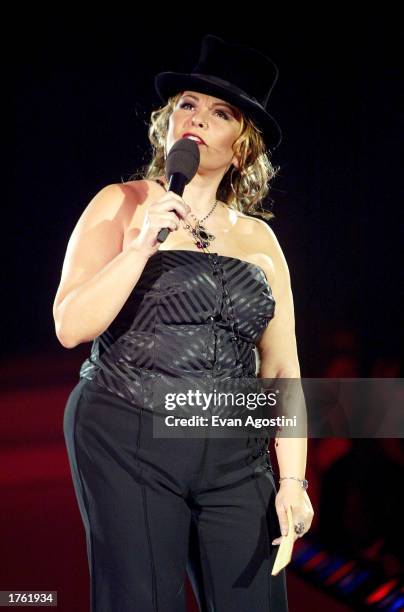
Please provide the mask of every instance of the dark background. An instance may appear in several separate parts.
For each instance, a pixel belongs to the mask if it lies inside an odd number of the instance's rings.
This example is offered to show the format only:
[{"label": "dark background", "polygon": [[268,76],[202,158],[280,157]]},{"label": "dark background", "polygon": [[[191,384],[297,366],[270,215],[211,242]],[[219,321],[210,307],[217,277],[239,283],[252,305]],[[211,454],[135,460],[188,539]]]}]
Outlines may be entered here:
[{"label": "dark background", "polygon": [[214,7],[182,5],[151,15],[100,12],[87,22],[65,15],[12,26],[18,35],[7,67],[14,97],[12,190],[7,238],[12,240],[8,253],[9,290],[5,300],[11,311],[1,346],[4,355],[63,350],[54,333],[52,308],[69,236],[88,201],[106,184],[127,180],[132,172],[148,158],[147,122],[150,111],[160,103],[152,83],[155,73],[166,70],[190,71],[197,60],[203,34],[212,33],[234,42],[250,44],[271,56],[281,72],[272,94],[271,111],[283,129],[283,143],[274,153],[273,163],[281,167],[271,192],[275,217],[270,223],[279,240],[289,265],[296,310],[296,327],[302,375],[321,376],[323,359],[335,349],[329,336],[341,329],[355,337],[348,342],[358,347],[362,375],[366,376],[372,362],[382,355],[398,355],[402,346],[400,288],[402,261],[400,257],[401,169],[399,158],[398,92],[400,75],[400,53],[394,15],[367,14],[354,17],[339,5],[325,14],[279,15],[269,12],[265,20],[258,10],[244,19],[242,10],[228,4]]},{"label": "dark background", "polygon": [[[369,6],[329,4],[323,9],[305,4],[298,14],[294,5],[283,3],[283,13],[272,5],[188,4],[160,8],[151,4],[141,11],[116,5],[75,14],[61,5],[43,15],[20,8],[17,16],[3,21],[2,70],[3,99],[11,109],[2,115],[2,136],[10,136],[3,189],[3,311],[1,367],[6,384],[2,399],[1,488],[4,562],[0,588],[59,588],[62,609],[81,612],[87,609],[88,581],[84,534],[73,491],[62,434],[62,421],[65,402],[78,378],[79,367],[91,348],[88,342],[70,351],[61,346],[55,335],[52,310],[69,236],[89,200],[105,185],[124,181],[148,159],[147,122],[151,110],[160,104],[153,87],[154,74],[163,70],[188,71],[196,64],[202,37],[208,33],[260,49],[277,63],[281,75],[272,94],[270,111],[283,129],[283,142],[273,155],[273,163],[281,168],[271,191],[275,218],[270,222],[289,263],[295,304],[296,330],[302,376],[402,377],[402,248],[400,136],[398,108],[402,50],[399,46],[401,21],[388,4]],[[402,538],[397,537],[398,492],[404,459],[402,440],[365,441],[309,440],[308,477],[315,518],[311,532],[327,547],[359,561],[370,560],[381,577],[368,581],[377,588],[390,578],[402,574]],[[322,576],[313,590],[291,570],[288,579],[291,610],[347,610],[321,600]],[[350,609],[359,610],[359,595]],[[310,545],[310,532],[300,543]]]}]

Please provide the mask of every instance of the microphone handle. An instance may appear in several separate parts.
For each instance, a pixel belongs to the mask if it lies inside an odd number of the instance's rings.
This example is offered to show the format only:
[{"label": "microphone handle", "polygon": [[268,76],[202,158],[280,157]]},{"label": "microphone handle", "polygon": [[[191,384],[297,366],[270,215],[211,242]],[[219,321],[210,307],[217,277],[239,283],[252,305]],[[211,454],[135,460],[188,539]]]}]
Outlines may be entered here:
[{"label": "microphone handle", "polygon": [[[186,176],[180,172],[174,172],[170,177],[167,191],[171,191],[175,193],[180,196],[182,196],[185,187],[188,181]],[[171,230],[170,228],[162,228],[159,232],[157,236],[157,240],[160,244],[165,241]]]}]

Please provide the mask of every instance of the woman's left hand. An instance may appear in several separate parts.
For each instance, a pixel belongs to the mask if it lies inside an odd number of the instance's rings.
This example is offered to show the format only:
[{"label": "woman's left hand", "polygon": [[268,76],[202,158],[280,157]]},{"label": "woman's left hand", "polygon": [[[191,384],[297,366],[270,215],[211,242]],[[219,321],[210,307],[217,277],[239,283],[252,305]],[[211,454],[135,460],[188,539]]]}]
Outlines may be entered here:
[{"label": "woman's left hand", "polygon": [[[293,524],[296,525],[301,521],[304,525],[304,531],[300,534],[294,533],[294,542],[298,538],[303,536],[310,528],[314,514],[313,508],[306,490],[304,490],[299,482],[294,480],[282,480],[280,487],[275,499],[275,505],[279,521],[282,536],[286,536],[288,533],[288,526],[287,507],[291,507],[293,520]],[[282,537],[272,540],[272,545],[281,544]]]}]

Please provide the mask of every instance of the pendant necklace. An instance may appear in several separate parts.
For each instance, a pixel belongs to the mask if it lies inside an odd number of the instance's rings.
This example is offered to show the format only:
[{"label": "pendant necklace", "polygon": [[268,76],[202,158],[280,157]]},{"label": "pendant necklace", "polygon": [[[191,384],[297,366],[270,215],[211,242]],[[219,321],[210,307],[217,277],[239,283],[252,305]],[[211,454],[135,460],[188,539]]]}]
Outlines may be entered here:
[{"label": "pendant necklace", "polygon": [[199,220],[192,212],[190,214],[196,222],[194,228],[189,222],[183,222],[186,230],[193,236],[196,246],[200,249],[206,249],[215,238],[215,236],[207,230],[203,223],[213,212],[217,205],[218,201],[217,198],[210,212],[206,216]]},{"label": "pendant necklace", "polygon": [[[193,213],[189,213],[196,223],[194,228],[190,223],[186,222],[181,218],[182,223],[184,228],[190,233],[198,249],[206,250],[209,253],[208,245],[215,239],[215,235],[211,234],[202,223],[212,214],[218,203],[218,199],[217,198],[210,212],[206,216],[199,220]],[[163,188],[167,191],[166,185],[159,179],[155,179]]]}]

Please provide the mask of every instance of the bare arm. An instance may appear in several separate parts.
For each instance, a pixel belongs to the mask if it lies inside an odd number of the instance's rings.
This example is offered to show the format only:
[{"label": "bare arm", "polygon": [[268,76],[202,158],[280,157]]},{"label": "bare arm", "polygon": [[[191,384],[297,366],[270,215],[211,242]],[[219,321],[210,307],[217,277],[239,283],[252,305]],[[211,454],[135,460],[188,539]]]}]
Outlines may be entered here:
[{"label": "bare arm", "polygon": [[[273,267],[268,270],[268,277],[271,273],[273,278],[271,288],[276,301],[274,317],[270,322],[257,346],[259,352],[260,366],[258,377],[272,379],[277,377],[283,379],[300,379],[300,369],[295,332],[295,323],[293,297],[291,287],[290,276],[286,260],[279,244],[271,228],[264,221],[256,220],[261,230],[256,234],[260,236],[260,252],[268,255],[273,263]],[[280,477],[287,476],[295,476],[302,479],[305,475],[307,455],[307,437],[275,437],[275,445]],[[300,422],[306,418],[305,404],[298,404],[298,418]],[[299,483],[294,480],[283,480],[280,487],[300,487]],[[297,386],[292,384],[293,393],[297,391]],[[287,383],[280,387],[287,389]],[[296,397],[300,397],[296,392]]]},{"label": "bare arm", "polygon": [[125,218],[133,213],[138,204],[139,196],[135,196],[133,190],[128,190],[125,185],[115,184],[105,187],[93,198],[79,219],[69,241],[63,267],[61,281],[54,301],[53,310],[56,334],[61,344],[67,348],[72,348],[83,342],[90,341],[105,331],[120,311],[138,281],[149,258],[158,248],[157,234],[162,227],[168,227],[173,231],[179,228],[178,213],[184,217],[189,212],[189,208],[180,197],[170,192],[149,206],[144,216],[143,224],[137,236],[129,245],[126,250],[122,252]]},{"label": "bare arm", "polygon": [[88,280],[69,292],[54,310],[57,337],[66,348],[73,348],[83,342],[91,341],[107,329],[120,311],[140,277],[148,258],[130,246],[126,251],[117,255],[104,267]]},{"label": "bare arm", "polygon": [[91,340],[104,331],[117,315],[136,283],[148,258],[129,248],[126,252],[121,252],[123,236],[123,221],[126,193],[120,185],[107,185],[91,201],[76,224],[69,241],[63,266],[60,284],[53,305],[53,312],[56,334],[62,345],[70,349],[81,343]]}]

